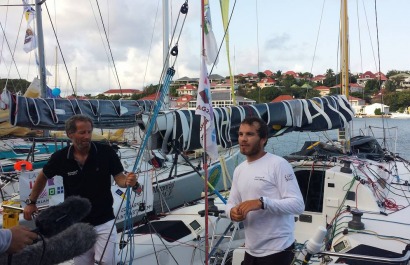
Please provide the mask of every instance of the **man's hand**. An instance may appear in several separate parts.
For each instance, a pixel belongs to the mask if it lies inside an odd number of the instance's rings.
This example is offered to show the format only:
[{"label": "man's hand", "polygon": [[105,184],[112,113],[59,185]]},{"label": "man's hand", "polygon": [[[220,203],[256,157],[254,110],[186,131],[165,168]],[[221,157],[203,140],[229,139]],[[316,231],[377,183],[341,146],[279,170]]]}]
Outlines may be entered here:
[{"label": "man's hand", "polygon": [[24,209],[24,219],[27,220],[32,220],[32,217],[33,213],[37,212],[38,210],[37,206],[34,204],[28,204]]},{"label": "man's hand", "polygon": [[231,208],[230,214],[231,220],[238,222],[242,221],[246,218],[239,212],[238,206]]},{"label": "man's hand", "polygon": [[37,234],[33,232],[30,231],[29,228],[22,226],[15,226],[11,228],[10,228],[12,235],[11,243],[9,249],[8,247],[7,253],[15,253],[21,250],[26,246],[32,244],[35,239],[37,239]]},{"label": "man's hand", "polygon": [[241,203],[236,207],[238,207],[238,211],[244,218],[242,219],[245,219],[247,215],[250,211],[253,211],[261,209],[262,205],[261,206],[261,201],[258,199],[254,200],[251,200],[245,201]]},{"label": "man's hand", "polygon": [[137,177],[135,173],[134,172],[130,172],[126,174],[126,179],[125,183],[127,187],[128,186],[132,187],[136,185],[137,181]]}]

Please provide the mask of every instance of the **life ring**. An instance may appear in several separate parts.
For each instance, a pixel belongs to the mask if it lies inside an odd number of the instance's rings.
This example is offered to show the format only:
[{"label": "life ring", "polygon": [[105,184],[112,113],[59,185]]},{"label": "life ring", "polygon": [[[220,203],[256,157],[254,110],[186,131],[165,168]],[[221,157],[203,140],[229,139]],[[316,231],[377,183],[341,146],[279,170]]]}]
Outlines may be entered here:
[{"label": "life ring", "polygon": [[14,169],[17,171],[21,171],[23,167],[26,170],[32,170],[33,168],[33,166],[31,162],[24,160],[23,160],[16,162],[14,165]]}]

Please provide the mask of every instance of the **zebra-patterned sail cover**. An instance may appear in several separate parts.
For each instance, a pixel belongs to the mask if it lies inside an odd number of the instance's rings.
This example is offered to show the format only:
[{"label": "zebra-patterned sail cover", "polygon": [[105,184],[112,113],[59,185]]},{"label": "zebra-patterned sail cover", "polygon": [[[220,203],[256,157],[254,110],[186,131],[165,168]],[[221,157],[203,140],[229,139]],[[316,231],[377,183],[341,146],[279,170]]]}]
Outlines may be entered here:
[{"label": "zebra-patterned sail cover", "polygon": [[[298,99],[272,103],[214,108],[214,120],[217,136],[217,144],[225,148],[228,148],[238,144],[238,132],[240,123],[245,117],[254,116],[258,116],[266,122],[269,128],[269,137],[275,137],[291,131],[322,131],[343,128],[351,121],[354,115],[354,111],[345,96],[337,95],[304,100]],[[187,151],[202,148],[200,142],[199,136],[200,116],[195,115],[195,110],[178,110],[162,115],[157,121],[157,130],[153,133],[151,149],[161,148],[165,153],[174,153],[176,145],[179,150]]]},{"label": "zebra-patterned sail cover", "polygon": [[[338,95],[309,99],[298,99],[272,103],[214,108],[214,120],[217,137],[217,143],[224,148],[228,148],[238,144],[238,130],[241,122],[245,117],[258,116],[266,122],[269,128],[269,137],[275,137],[291,131],[320,131],[344,128],[354,116],[354,111],[345,96]],[[143,130],[147,128],[151,115],[149,114],[155,101],[133,100],[95,100],[26,98],[26,97],[12,95],[10,102],[10,121],[12,125],[39,129],[58,130],[64,130],[64,123],[71,116],[77,114],[87,114],[93,119],[95,128],[126,128],[138,125]],[[202,148],[200,141],[200,116],[195,114],[195,110],[177,110],[159,114],[148,145],[148,149],[161,149],[166,153],[173,153],[177,145],[179,150],[188,151]]]},{"label": "zebra-patterned sail cover", "polygon": [[94,128],[127,128],[136,126],[142,113],[149,111],[154,103],[152,100],[117,100],[75,99],[31,98],[10,94],[10,123],[15,126],[26,127],[35,129],[54,130],[64,130],[65,121],[70,117],[76,114],[84,114],[90,116],[94,123]]}]

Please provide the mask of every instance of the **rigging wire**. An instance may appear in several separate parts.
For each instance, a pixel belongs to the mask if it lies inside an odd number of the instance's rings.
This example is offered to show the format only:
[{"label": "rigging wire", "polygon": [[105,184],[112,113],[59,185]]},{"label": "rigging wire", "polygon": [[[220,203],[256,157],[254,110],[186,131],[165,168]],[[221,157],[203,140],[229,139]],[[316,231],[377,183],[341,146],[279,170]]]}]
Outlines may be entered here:
[{"label": "rigging wire", "polygon": [[[3,41],[2,46],[3,48],[4,41],[6,42],[8,50],[9,50],[13,64],[16,68],[17,73],[19,77],[20,80],[21,78],[21,76],[15,60],[15,53],[18,41],[20,29],[21,29],[22,21],[24,17],[24,14],[22,14],[22,17],[20,21],[19,28],[13,50],[11,47],[2,24],[0,20],[0,26],[2,30],[3,34]],[[6,88],[7,86],[7,85],[12,67],[10,67],[12,66],[8,67],[8,72],[7,79],[5,85]],[[3,49],[2,49],[1,54],[1,58],[3,58]],[[7,24],[7,19],[6,22],[5,27]]]},{"label": "rigging wire", "polygon": [[148,70],[148,66],[149,64],[151,51],[154,37],[154,33],[156,25],[158,15],[159,7],[159,2],[160,0],[157,1],[157,6],[156,10],[155,17],[153,25],[153,29],[152,31],[150,43],[147,59],[146,68],[145,66],[145,71],[143,79],[142,87],[146,86],[145,85],[145,82]]},{"label": "rigging wire", "polygon": [[[363,64],[362,51],[361,34],[360,25],[359,8],[359,0],[357,0],[356,3],[357,21],[358,30],[359,44],[360,62],[361,70],[360,68],[362,74],[363,72]],[[363,101],[364,99],[364,88],[363,90]]]},{"label": "rigging wire", "polygon": [[123,95],[122,93],[122,89],[120,81],[117,70],[113,56],[113,54],[111,48],[110,42],[108,38],[107,32],[105,26],[102,16],[100,7],[98,1],[99,0],[96,0],[96,4],[98,8],[99,13],[101,21],[101,23],[103,27],[106,39],[110,54],[111,58],[115,73],[115,76],[117,80],[119,87],[121,96]]},{"label": "rigging wire", "polygon": [[209,72],[209,75],[211,75],[215,66],[215,63],[216,61],[219,57],[220,52],[224,41],[228,32],[228,31],[233,14],[234,11],[236,6],[236,0],[235,0],[233,4],[232,10],[230,15],[226,29],[224,31],[224,35],[221,41],[221,43],[218,50],[217,55],[213,64]]},{"label": "rigging wire", "polygon": [[[1,46],[0,54],[0,58],[3,58],[3,51],[6,35],[4,33],[4,29],[3,31],[3,36]],[[8,18],[9,9],[7,6],[5,16],[5,23],[4,27],[7,28],[7,24]],[[9,2],[11,0],[8,0],[8,4]],[[0,24],[1,26],[1,22],[0,20]]]},{"label": "rigging wire", "polygon": [[[324,9],[325,3],[326,0],[323,0],[321,15],[320,17],[319,26],[316,39],[314,51],[313,55],[312,62],[310,70],[310,72],[311,74],[313,70],[313,66],[315,61],[317,47],[320,34],[320,32],[323,16]],[[308,94],[308,90],[307,88],[305,98],[307,98]]]},{"label": "rigging wire", "polygon": [[[100,36],[101,42],[103,45],[104,51],[106,55],[108,63],[111,66],[109,67],[112,72],[112,73],[115,77],[115,71],[111,65],[111,60],[109,55],[109,51],[107,51],[107,49],[106,45],[102,36],[101,30],[97,19],[95,15],[94,7],[93,6],[91,0],[89,0],[90,5],[92,12],[93,13],[95,22]],[[110,79],[110,75],[108,75],[109,81]],[[108,6],[108,3],[107,4]],[[109,82],[110,84],[110,81]]]},{"label": "rigging wire", "polygon": [[46,9],[50,22],[51,26],[53,30],[54,35],[56,39],[57,45],[59,49],[61,57],[62,57],[63,63],[66,69],[67,75],[72,89],[74,95],[75,93],[74,87],[72,82],[71,77],[68,70],[64,55],[63,55],[60,43],[58,38],[57,35],[54,25],[51,18],[50,13],[46,2],[45,4]]},{"label": "rigging wire", "polygon": [[367,13],[363,0],[362,1],[363,7],[366,20],[366,23],[368,31],[370,42],[372,50],[373,56],[375,67],[376,70],[377,68],[375,53],[372,39],[370,32],[370,28],[368,19],[367,14]]},{"label": "rigging wire", "polygon": [[[376,27],[377,48],[377,50],[378,68],[377,66],[378,74],[378,88],[380,92],[381,96],[381,103],[383,106],[384,102],[383,97],[383,92],[381,86],[381,68],[380,49],[379,32],[378,23],[378,19],[377,4],[377,0],[374,0],[375,19]],[[386,147],[386,136],[385,131],[384,129],[383,132],[383,143],[385,149]],[[385,128],[385,122],[384,115],[382,115],[382,125],[383,129]],[[384,111],[384,106],[383,108],[383,113]]]}]

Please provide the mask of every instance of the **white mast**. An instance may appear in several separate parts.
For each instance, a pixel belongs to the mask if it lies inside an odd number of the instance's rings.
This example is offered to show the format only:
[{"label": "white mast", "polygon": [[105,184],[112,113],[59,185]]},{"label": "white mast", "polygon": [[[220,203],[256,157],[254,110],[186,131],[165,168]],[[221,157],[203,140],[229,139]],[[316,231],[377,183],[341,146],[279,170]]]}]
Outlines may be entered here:
[{"label": "white mast", "polygon": [[46,97],[46,91],[47,87],[46,82],[46,71],[45,62],[44,45],[44,41],[42,25],[41,5],[44,1],[40,0],[36,0],[36,13],[37,33],[37,37],[39,60],[39,73],[40,81],[41,93],[41,97],[44,98]]}]

